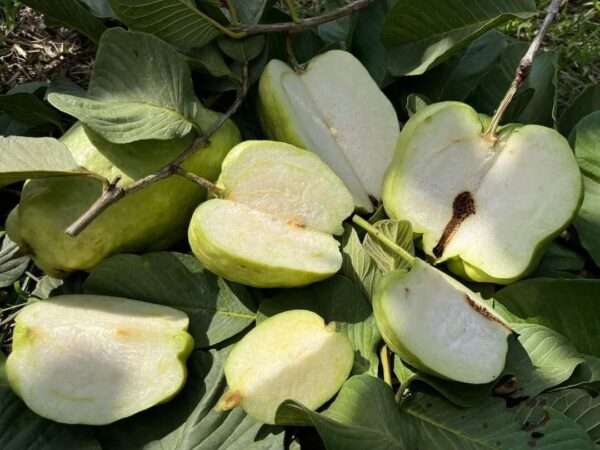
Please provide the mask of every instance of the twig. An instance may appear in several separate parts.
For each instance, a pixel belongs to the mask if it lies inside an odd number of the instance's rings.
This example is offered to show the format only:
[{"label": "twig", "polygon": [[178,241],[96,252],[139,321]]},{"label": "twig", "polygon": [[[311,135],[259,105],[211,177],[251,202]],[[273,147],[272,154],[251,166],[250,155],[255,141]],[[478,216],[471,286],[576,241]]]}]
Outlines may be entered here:
[{"label": "twig", "polygon": [[[113,204],[127,195],[143,189],[161,180],[176,174],[190,178],[187,171],[180,167],[183,162],[197,151],[210,143],[210,139],[240,107],[246,95],[248,88],[248,66],[244,65],[242,69],[242,77],[241,86],[235,101],[225,113],[203,134],[195,139],[192,144],[170,163],[164,166],[157,172],[146,176],[125,187],[118,186],[118,179],[113,180],[106,188],[98,199],[89,207],[87,211],[68,227],[65,231],[69,236],[77,236],[105,210]],[[213,183],[196,175],[193,181],[214,192],[221,191]]]},{"label": "twig", "polygon": [[484,133],[484,137],[494,141],[496,130],[503,116],[517,91],[523,84],[529,73],[535,57],[540,47],[547,30],[558,14],[562,0],[552,0],[546,11],[546,15],[541,26],[525,54],[520,61],[515,72],[514,78],[509,88],[494,115],[488,128]]},{"label": "twig", "polygon": [[336,10],[327,12],[319,16],[299,19],[297,21],[280,23],[268,24],[247,25],[239,27],[232,27],[230,31],[246,36],[265,33],[284,32],[296,33],[329,22],[334,21],[340,18],[351,14],[356,11],[363,9],[376,0],[356,0]]}]

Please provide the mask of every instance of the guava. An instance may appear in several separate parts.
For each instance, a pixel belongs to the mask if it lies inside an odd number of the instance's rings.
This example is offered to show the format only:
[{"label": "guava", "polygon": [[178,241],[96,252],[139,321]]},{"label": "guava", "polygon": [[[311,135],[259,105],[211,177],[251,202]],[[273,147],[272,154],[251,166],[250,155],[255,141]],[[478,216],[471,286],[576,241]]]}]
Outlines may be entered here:
[{"label": "guava", "polygon": [[169,307],[122,298],[85,295],[65,295],[31,303],[18,312],[15,323],[12,351],[7,360],[6,369],[10,386],[29,408],[39,415],[58,422],[74,424],[105,425],[171,399],[183,386],[187,377],[186,361],[193,347],[193,338],[186,332],[189,320],[185,313]]},{"label": "guava", "polygon": [[568,141],[555,130],[537,125],[510,124],[500,128],[495,136],[488,136],[484,131],[487,120],[466,104],[455,102],[442,102],[425,107],[410,118],[402,130],[394,159],[385,176],[383,201],[386,212],[393,219],[411,221],[415,233],[422,235],[423,250],[436,264],[447,262],[450,270],[463,277],[474,281],[507,284],[525,276],[534,269],[546,245],[572,221],[582,202],[582,176]]},{"label": "guava", "polygon": [[282,402],[289,399],[297,401],[310,409],[315,410],[335,395],[350,374],[354,358],[354,352],[348,337],[335,331],[333,325],[327,325],[319,315],[307,310],[290,310],[275,315],[262,322],[239,341],[228,356],[225,365],[225,372],[228,388],[216,408],[225,411],[240,405],[247,414],[262,422],[271,424],[275,423],[276,410]]},{"label": "guava", "polygon": [[344,182],[354,197],[355,206],[370,212],[381,195],[384,174],[393,157],[399,134],[399,122],[392,104],[381,91],[364,66],[348,51],[332,50],[312,58],[305,67],[297,72],[280,60],[271,60],[261,76],[259,84],[259,112],[264,131],[271,138],[316,152]]},{"label": "guava", "polygon": [[193,214],[188,231],[189,242],[194,253],[206,268],[226,279],[257,287],[287,287],[304,285],[332,276],[341,268],[342,260],[338,241],[331,235],[343,233],[342,222],[354,208],[351,194],[334,172],[313,153],[284,143],[271,141],[246,141],[236,146],[225,158],[217,185],[222,191],[221,198],[208,200],[199,206]]},{"label": "guava", "polygon": [[[17,211],[12,214],[8,231],[10,237],[32,255],[36,263],[47,273],[55,277],[63,277],[73,271],[91,269],[109,255],[122,252],[138,252],[164,249],[185,237],[186,228],[194,209],[205,197],[205,191],[193,183],[180,177],[173,176],[122,198],[106,210],[76,237],[67,236],[65,229],[86,211],[89,206],[102,194],[101,183],[88,177],[69,176],[29,180],[24,186]],[[140,141],[129,144],[112,144],[78,122],[61,139],[81,166],[110,180],[120,177],[119,185],[126,186],[138,179],[154,172],[172,160],[190,145],[195,138],[192,134],[180,139],[165,141]],[[221,163],[227,153],[241,138],[234,123],[229,121],[211,137],[209,146],[198,151],[184,163],[184,169],[214,181],[218,177]]]}]

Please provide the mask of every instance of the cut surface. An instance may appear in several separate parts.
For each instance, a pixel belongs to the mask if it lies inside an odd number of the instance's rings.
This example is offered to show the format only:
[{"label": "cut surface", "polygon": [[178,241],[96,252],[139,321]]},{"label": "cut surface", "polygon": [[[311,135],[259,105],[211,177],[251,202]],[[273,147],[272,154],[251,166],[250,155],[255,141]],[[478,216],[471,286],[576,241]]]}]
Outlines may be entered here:
[{"label": "cut surface", "polygon": [[169,399],[179,391],[186,379],[185,361],[193,346],[192,337],[187,333],[188,319],[183,312],[167,307],[122,298],[82,295],[68,295],[37,302],[24,308],[17,316],[13,340],[13,350],[7,361],[7,372],[11,387],[33,411],[42,416],[58,422],[97,425],[106,424],[131,415]]},{"label": "cut surface", "polygon": [[348,338],[326,326],[322,318],[313,312],[302,310],[291,310],[276,315],[264,321],[251,331],[234,347],[225,364],[225,372],[230,392],[239,393],[241,400],[241,405],[248,414],[265,423],[274,423],[276,409],[284,400],[291,399],[301,402],[307,407],[314,410],[331,398],[340,388],[349,375],[353,364],[354,353]]},{"label": "cut surface", "polygon": [[422,234],[424,251],[441,262],[458,258],[484,274],[482,281],[508,282],[525,274],[530,267],[539,245],[565,227],[577,211],[581,195],[581,176],[572,152],[566,140],[554,130],[536,125],[506,127],[495,144],[482,137],[483,128],[478,114],[466,104],[446,102],[428,106],[412,117],[406,125],[401,135],[396,156],[386,175],[384,205],[391,218],[410,220],[416,233]]},{"label": "cut surface", "polygon": [[369,197],[380,198],[384,173],[392,159],[399,133],[399,123],[393,106],[381,91],[362,64],[349,52],[333,50],[311,59],[304,72],[298,74],[282,61],[273,60],[268,64],[261,78],[259,87],[261,116],[266,132],[272,137],[316,152],[336,173],[344,182],[353,195],[356,206],[372,211],[373,205]]},{"label": "cut surface", "polygon": [[226,198],[271,215],[291,224],[332,234],[339,234],[343,232],[342,221],[351,214],[353,207],[352,198],[342,182],[316,155],[288,144],[270,141],[247,141],[236,146],[224,161],[219,182],[226,190]]},{"label": "cut surface", "polygon": [[262,287],[291,286],[306,284],[329,277],[339,270],[342,260],[338,242],[329,234],[288,224],[287,222],[242,204],[228,200],[214,199],[200,205],[193,215],[189,230],[189,240],[195,254],[208,269],[228,279],[250,285]]},{"label": "cut surface", "polygon": [[416,367],[433,374],[464,383],[480,384],[492,382],[500,375],[504,367],[508,350],[508,336],[512,331],[495,313],[484,305],[477,294],[423,261],[417,260],[410,272],[392,272],[384,278],[374,300],[374,311],[378,326],[389,346],[404,359]]}]

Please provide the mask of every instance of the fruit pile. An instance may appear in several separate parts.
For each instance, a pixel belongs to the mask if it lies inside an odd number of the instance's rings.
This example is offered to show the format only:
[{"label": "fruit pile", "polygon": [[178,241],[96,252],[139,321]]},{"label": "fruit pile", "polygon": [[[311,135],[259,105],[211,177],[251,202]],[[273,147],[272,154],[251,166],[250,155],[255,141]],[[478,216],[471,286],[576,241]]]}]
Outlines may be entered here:
[{"label": "fruit pile", "polygon": [[[59,140],[85,174],[38,173],[24,185],[19,205],[9,214],[7,233],[47,274],[62,278],[75,271],[91,271],[110,255],[168,249],[187,234],[191,249],[203,267],[227,281],[257,288],[296,288],[334,277],[345,263],[338,238],[347,219],[368,233],[369,244],[393,262],[382,269],[372,294],[373,318],[387,346],[411,367],[438,378],[471,384],[489,384],[502,375],[513,330],[507,320],[476,292],[446,273],[446,269],[464,280],[510,284],[534,271],[547,244],[573,221],[582,201],[582,178],[570,146],[558,132],[542,126],[509,124],[488,132],[490,119],[462,102],[440,102],[420,108],[401,129],[393,107],[359,61],[347,51],[333,50],[315,57],[299,73],[280,60],[271,60],[260,77],[258,111],[268,140],[242,140],[236,125],[229,119],[210,138],[209,144],[185,161],[183,169],[214,184],[210,194],[188,180],[171,176],[120,200],[73,238],[64,232],[104,190],[98,178],[115,179],[122,188],[157,171],[192,144],[194,132],[180,139],[114,143],[79,121]],[[194,346],[187,314],[174,308],[119,297],[78,294],[57,296],[25,306],[16,317],[12,350],[6,365],[10,386],[35,413],[58,422],[97,425],[108,424],[173,398],[186,382],[186,361]],[[313,311],[279,305],[284,311],[271,315],[240,339],[227,356],[224,369],[228,387],[216,406],[222,412],[239,406],[261,423],[275,424],[279,405],[291,399],[314,411],[333,397],[351,374],[356,352],[346,333]],[[362,216],[373,213],[381,204],[392,224],[411,222],[419,256],[414,256],[411,240],[403,247]],[[27,178],[32,173],[22,169],[13,171],[13,177]]]}]

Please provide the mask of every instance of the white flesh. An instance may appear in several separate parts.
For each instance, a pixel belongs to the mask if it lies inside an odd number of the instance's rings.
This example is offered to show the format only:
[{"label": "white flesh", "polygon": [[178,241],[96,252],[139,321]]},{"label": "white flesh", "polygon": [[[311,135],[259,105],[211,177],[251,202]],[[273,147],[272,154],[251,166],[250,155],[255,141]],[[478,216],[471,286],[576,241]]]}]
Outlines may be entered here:
[{"label": "white flesh", "polygon": [[258,420],[267,423],[274,423],[276,409],[284,400],[293,399],[314,410],[331,398],[340,388],[349,375],[353,364],[354,352],[347,337],[325,326],[323,319],[313,312],[302,310],[291,310],[276,315],[264,321],[251,331],[234,347],[225,364],[225,373],[230,391],[239,393],[241,397],[241,405],[246,412]]},{"label": "white flesh", "polygon": [[481,137],[482,125],[476,112],[466,105],[457,103],[443,103],[430,106],[413,117],[405,127],[406,138],[401,137],[397,159],[390,168],[386,186],[386,209],[393,217],[411,220],[416,233],[422,233],[425,253],[431,255],[452,215],[452,205],[455,197],[463,191],[470,191],[475,201],[476,213],[465,220],[449,242],[439,262],[458,256],[463,260],[495,278],[509,279],[525,272],[532,260],[537,245],[568,222],[575,212],[581,190],[580,173],[570,147],[564,138],[554,130],[536,125],[521,126],[507,138],[501,138],[495,147]]},{"label": "white flesh", "polygon": [[500,375],[504,367],[508,349],[508,335],[512,332],[495,314],[481,303],[479,296],[433,267],[418,259],[410,272],[404,275],[393,274],[380,298],[378,316],[383,315],[387,324],[382,331],[392,348],[401,353],[403,349],[416,357],[424,368],[449,379],[466,383],[480,384],[492,382]]},{"label": "white flesh", "polygon": [[198,257],[209,269],[223,277],[248,284],[264,286],[267,282],[272,286],[287,285],[286,278],[292,277],[293,282],[299,277],[300,284],[305,284],[303,273],[310,277],[324,278],[337,272],[341,266],[342,260],[338,242],[329,234],[288,224],[286,221],[230,200],[214,199],[200,205],[193,216],[190,229],[190,243],[198,242],[193,247]]},{"label": "white flesh", "polygon": [[224,162],[219,182],[226,190],[226,198],[279,218],[288,223],[332,234],[339,234],[343,232],[342,221],[352,213],[354,207],[352,198],[342,182],[315,154],[284,143],[269,141],[247,141],[236,146],[229,154]]},{"label": "white flesh", "polygon": [[399,133],[399,123],[393,106],[381,91],[362,64],[350,53],[338,50],[333,50],[312,59],[304,72],[298,75],[288,66],[280,61],[273,60],[267,67],[267,75],[282,86],[285,108],[289,110],[295,131],[300,138],[302,146],[315,152],[338,174],[352,193],[357,206],[370,211],[373,206],[368,196],[380,199],[384,173],[392,159]]},{"label": "white flesh", "polygon": [[24,307],[16,319],[13,350],[7,361],[7,372],[11,386],[30,408],[39,415],[62,423],[99,425],[106,424],[131,415],[171,398],[184,384],[186,377],[185,360],[192,347],[192,337],[187,333],[188,319],[185,313],[168,307],[120,298],[83,295],[58,296]]}]

